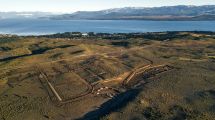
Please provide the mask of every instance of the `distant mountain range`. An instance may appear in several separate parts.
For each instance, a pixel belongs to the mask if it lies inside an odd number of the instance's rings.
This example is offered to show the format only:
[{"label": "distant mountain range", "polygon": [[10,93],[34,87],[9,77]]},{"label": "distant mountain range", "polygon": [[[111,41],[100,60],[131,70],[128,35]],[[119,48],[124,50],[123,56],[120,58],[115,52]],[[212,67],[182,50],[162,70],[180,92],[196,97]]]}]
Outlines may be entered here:
[{"label": "distant mountain range", "polygon": [[28,18],[45,19],[64,20],[116,20],[215,20],[215,5],[194,6],[189,6],[181,5],[179,6],[174,6],[154,7],[130,7],[120,8],[110,9],[98,11],[79,11],[74,13],[68,14],[59,14],[47,12],[0,12],[0,19],[10,19],[19,18],[23,19]]},{"label": "distant mountain range", "polygon": [[57,15],[52,13],[46,12],[0,12],[0,19],[6,19],[21,18],[44,18],[49,17],[55,15]]},{"label": "distant mountain range", "polygon": [[128,7],[122,8],[110,9],[98,11],[79,11],[74,13],[61,15],[51,16],[50,19],[61,20],[75,20],[79,19],[92,20],[215,20],[215,5],[195,6],[187,6],[182,5],[178,6],[174,6],[154,7]]}]

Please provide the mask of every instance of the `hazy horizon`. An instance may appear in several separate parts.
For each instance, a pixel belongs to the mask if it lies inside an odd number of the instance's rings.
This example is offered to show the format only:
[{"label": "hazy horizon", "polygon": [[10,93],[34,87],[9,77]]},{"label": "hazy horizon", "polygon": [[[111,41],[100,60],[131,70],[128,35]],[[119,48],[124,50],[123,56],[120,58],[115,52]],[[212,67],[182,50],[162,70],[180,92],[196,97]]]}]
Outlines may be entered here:
[{"label": "hazy horizon", "polygon": [[152,7],[148,6],[150,7],[138,6],[127,6],[121,7],[109,8],[105,9],[93,10],[81,10],[73,11],[63,12],[59,12],[55,11],[57,12],[53,11],[54,12],[49,11],[0,11],[1,12],[20,12],[21,14],[21,12],[25,13],[26,12],[26,13],[31,12],[38,12],[51,13],[55,14],[68,13],[72,13],[80,11],[99,11],[113,9],[128,8],[149,8],[160,7],[164,7],[179,6],[210,6],[207,4],[203,5],[176,5],[162,6],[153,6],[155,7],[151,6]]},{"label": "hazy horizon", "polygon": [[179,1],[171,0],[144,0],[117,0],[118,1],[111,0],[107,1],[101,0],[93,0],[89,1],[81,0],[39,0],[35,1],[31,0],[24,0],[20,1],[16,0],[0,0],[0,11],[3,12],[42,12],[63,13],[69,13],[79,11],[95,11],[109,9],[115,8],[132,7],[156,7],[167,6],[188,5],[200,6],[205,5],[215,5],[215,4],[214,0],[203,0],[205,1],[199,0],[183,0]]}]

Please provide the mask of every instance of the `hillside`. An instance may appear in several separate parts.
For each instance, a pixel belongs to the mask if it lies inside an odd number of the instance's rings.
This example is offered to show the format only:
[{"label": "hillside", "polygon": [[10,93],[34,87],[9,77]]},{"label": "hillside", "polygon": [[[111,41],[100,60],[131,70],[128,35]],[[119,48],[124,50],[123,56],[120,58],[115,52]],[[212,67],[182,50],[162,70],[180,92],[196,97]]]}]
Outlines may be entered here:
[{"label": "hillside", "polygon": [[186,6],[180,5],[182,6],[174,6],[154,7],[150,8],[144,7],[129,7],[112,9],[97,11],[80,11],[70,14],[59,15],[57,16],[51,17],[51,19],[55,19],[60,20],[64,19],[68,20],[73,19],[81,19],[100,20],[149,20],[215,20],[214,15],[215,17],[215,7],[214,5],[196,6]]},{"label": "hillside", "polygon": [[215,78],[215,32],[160,32],[158,33],[131,33],[107,34],[103,33],[86,36],[73,36],[67,33],[43,36],[19,36],[1,35],[0,40],[0,118],[2,120],[70,120],[78,119],[77,120],[144,120],[155,120],[159,119],[164,120],[203,120],[212,120],[215,116],[214,114],[215,110]]}]

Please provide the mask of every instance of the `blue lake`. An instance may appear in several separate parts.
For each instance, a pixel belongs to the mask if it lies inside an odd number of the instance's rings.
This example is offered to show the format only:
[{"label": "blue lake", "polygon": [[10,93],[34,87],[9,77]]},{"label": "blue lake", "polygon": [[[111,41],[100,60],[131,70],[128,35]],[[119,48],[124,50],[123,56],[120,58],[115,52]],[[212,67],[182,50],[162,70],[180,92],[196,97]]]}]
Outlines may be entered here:
[{"label": "blue lake", "polygon": [[3,19],[1,20],[0,21],[0,33],[3,34],[8,34],[29,35],[38,35],[47,34],[67,32],[96,32],[115,33],[119,33],[140,32],[152,32],[173,31],[215,31],[215,21],[148,21],[126,20],[56,20],[34,19]]}]

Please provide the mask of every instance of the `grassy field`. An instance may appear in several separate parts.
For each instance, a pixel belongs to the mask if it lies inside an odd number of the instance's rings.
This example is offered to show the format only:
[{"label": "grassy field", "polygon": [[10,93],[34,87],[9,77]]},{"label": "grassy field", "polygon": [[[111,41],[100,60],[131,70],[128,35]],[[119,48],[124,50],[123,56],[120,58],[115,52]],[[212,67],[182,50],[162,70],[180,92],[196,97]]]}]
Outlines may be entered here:
[{"label": "grassy field", "polygon": [[[184,32],[168,33],[151,33],[150,36],[131,37],[124,40],[96,38],[73,38],[75,39],[44,37],[26,37],[0,38],[0,120],[44,120],[49,119],[54,120],[65,119],[86,119],[117,120],[121,119],[126,120],[140,120],[144,119],[151,120],[162,120],[171,119],[178,120],[189,119],[200,120],[204,119],[211,120],[215,117],[215,58],[215,38],[213,34],[189,32]],[[168,65],[175,69],[162,72],[158,72],[160,68],[155,67],[161,65]],[[128,88],[122,83],[133,73],[135,73],[128,83],[132,85]],[[136,69],[140,69],[142,73],[136,77]],[[151,71],[147,66],[154,67]],[[57,99],[57,94],[62,100]],[[56,93],[52,92],[54,88]]]}]

